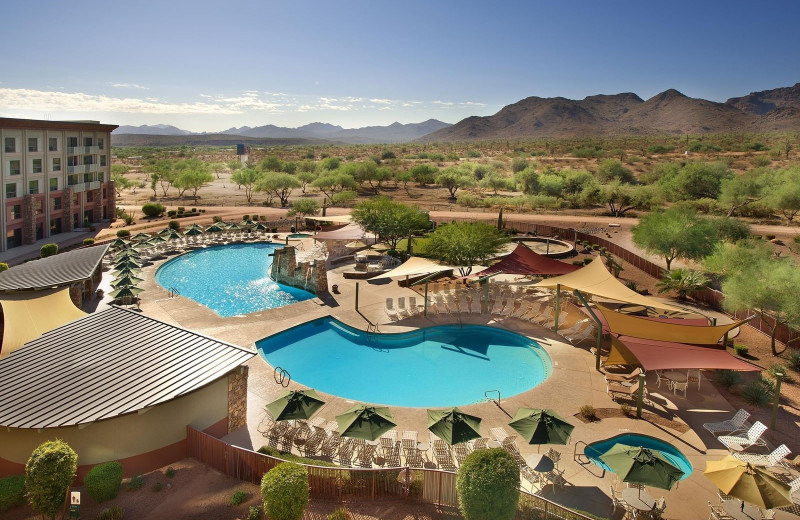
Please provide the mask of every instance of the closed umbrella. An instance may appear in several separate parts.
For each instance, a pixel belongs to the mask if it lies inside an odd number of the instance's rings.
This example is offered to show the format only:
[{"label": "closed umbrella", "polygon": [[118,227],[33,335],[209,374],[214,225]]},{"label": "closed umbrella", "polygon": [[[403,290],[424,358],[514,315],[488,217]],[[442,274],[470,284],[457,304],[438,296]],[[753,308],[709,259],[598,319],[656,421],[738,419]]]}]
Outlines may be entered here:
[{"label": "closed umbrella", "polygon": [[599,457],[605,464],[625,482],[634,483],[668,490],[672,488],[679,479],[684,475],[683,471],[675,466],[659,452],[646,448],[617,443],[604,454]]},{"label": "closed umbrella", "polygon": [[143,279],[137,277],[129,274],[129,275],[122,276],[116,279],[109,284],[115,288],[123,286],[134,286],[143,281]]},{"label": "closed umbrella", "polygon": [[343,414],[336,416],[340,436],[374,441],[382,435],[396,426],[393,420],[391,413],[387,407],[376,407],[364,405],[356,405]]},{"label": "closed umbrella", "polygon": [[299,419],[304,420],[311,418],[315,412],[325,404],[325,403],[314,390],[301,390],[297,391],[287,391],[277,399],[266,406],[276,421],[291,420],[295,420]]},{"label": "closed umbrella", "polygon": [[530,444],[567,444],[574,426],[550,409],[544,409],[520,408],[509,425],[515,430]]},{"label": "closed umbrella", "polygon": [[112,298],[116,299],[127,298],[134,298],[139,293],[143,292],[143,289],[131,286],[122,286],[109,293]]},{"label": "closed umbrella", "polygon": [[738,498],[744,502],[752,504],[765,509],[771,509],[792,505],[790,486],[776,479],[772,474],[762,467],[754,466],[729,455],[719,461],[707,461],[704,475],[716,485],[723,493]]},{"label": "closed umbrella", "polygon": [[470,440],[481,437],[480,430],[481,419],[463,412],[456,407],[444,410],[427,410],[428,422],[428,429],[438,437],[452,445],[470,441]]}]

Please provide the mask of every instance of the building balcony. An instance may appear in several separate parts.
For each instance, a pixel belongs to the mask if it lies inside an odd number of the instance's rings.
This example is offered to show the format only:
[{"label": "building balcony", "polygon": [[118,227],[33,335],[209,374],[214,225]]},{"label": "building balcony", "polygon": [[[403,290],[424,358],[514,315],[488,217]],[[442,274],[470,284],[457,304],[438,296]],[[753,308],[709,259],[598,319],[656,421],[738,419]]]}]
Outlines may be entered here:
[{"label": "building balcony", "polygon": [[97,154],[101,152],[99,146],[85,146],[81,147],[67,147],[67,155],[82,155]]},{"label": "building balcony", "polygon": [[102,182],[100,181],[91,181],[93,182],[88,182],[75,184],[70,186],[73,190],[73,192],[77,193],[85,191],[95,190],[101,188]]},{"label": "building balcony", "polygon": [[67,174],[81,174],[85,173],[96,172],[100,170],[99,164],[85,164],[87,165],[67,166]]}]

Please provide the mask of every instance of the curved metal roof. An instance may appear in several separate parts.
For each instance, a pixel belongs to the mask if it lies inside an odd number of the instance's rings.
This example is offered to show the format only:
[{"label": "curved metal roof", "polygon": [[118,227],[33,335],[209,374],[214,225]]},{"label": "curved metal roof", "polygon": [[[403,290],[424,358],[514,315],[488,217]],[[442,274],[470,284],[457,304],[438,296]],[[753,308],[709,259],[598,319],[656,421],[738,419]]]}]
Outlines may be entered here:
[{"label": "curved metal roof", "polygon": [[69,284],[90,278],[92,274],[101,262],[104,255],[109,248],[109,244],[82,248],[14,266],[5,271],[0,273],[0,291],[25,290],[31,290],[54,287]]}]

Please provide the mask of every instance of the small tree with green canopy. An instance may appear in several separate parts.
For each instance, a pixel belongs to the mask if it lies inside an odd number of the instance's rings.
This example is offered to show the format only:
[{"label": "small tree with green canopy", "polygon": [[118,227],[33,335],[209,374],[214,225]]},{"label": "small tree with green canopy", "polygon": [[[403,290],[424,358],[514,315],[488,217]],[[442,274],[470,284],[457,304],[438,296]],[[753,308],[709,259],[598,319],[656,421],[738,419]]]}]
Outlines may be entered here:
[{"label": "small tree with green canopy", "polygon": [[306,216],[315,215],[319,212],[319,205],[314,199],[298,199],[293,202],[291,208],[287,213],[287,216],[292,217],[296,215],[304,219]]},{"label": "small tree with green canopy", "polygon": [[624,166],[619,160],[613,159],[606,159],[601,162],[598,167],[597,174],[598,179],[602,182],[619,181],[617,182],[629,184],[636,182],[632,171]]},{"label": "small tree with green canopy", "polygon": [[462,277],[470,274],[473,266],[482,263],[498,254],[504,244],[508,242],[508,238],[499,232],[496,227],[483,222],[463,222],[439,226],[429,237],[426,246],[426,254],[446,264],[458,266]]},{"label": "small tree with green canopy", "polygon": [[190,190],[195,203],[197,203],[197,192],[205,185],[213,181],[214,177],[206,167],[200,167],[198,168],[186,169],[179,174],[174,183],[180,190]]},{"label": "small tree with green canopy", "polygon": [[244,187],[245,191],[245,196],[248,204],[250,204],[257,184],[264,173],[259,170],[251,168],[246,168],[235,171],[231,177],[231,180],[239,186]]},{"label": "small tree with green canopy", "polygon": [[719,240],[715,227],[711,221],[696,214],[693,210],[675,207],[664,211],[653,212],[642,218],[638,224],[632,228],[634,243],[649,253],[664,257],[668,271],[671,267],[671,262],[677,258],[692,260],[699,260],[710,254]]},{"label": "small tree with green canopy", "polygon": [[521,184],[523,193],[530,195],[538,193],[539,189],[539,175],[531,165],[523,170],[515,174],[517,183]]},{"label": "small tree with green canopy", "polygon": [[672,292],[676,292],[679,300],[686,300],[689,293],[707,287],[710,283],[710,279],[701,272],[682,268],[678,268],[667,272],[656,285],[659,293]]},{"label": "small tree with green canopy", "polygon": [[[316,179],[318,175],[314,170],[308,171],[302,169],[295,174],[297,178],[301,183],[301,189],[303,194],[307,193],[306,192],[306,187]],[[301,167],[302,165],[305,163],[301,163]]]},{"label": "small tree with green canopy", "polygon": [[662,202],[659,189],[654,186],[637,186],[626,184],[622,184],[619,180],[615,180],[610,183],[605,185],[601,185],[593,197],[602,202],[608,205],[610,211],[614,216],[621,217],[627,212],[633,209],[651,209]]},{"label": "small tree with green canopy", "polygon": [[300,520],[303,516],[305,508],[309,500],[308,473],[304,466],[288,462],[283,462],[264,474],[261,484],[261,492],[264,505],[264,511],[270,520]]},{"label": "small tree with green canopy", "polygon": [[429,164],[421,164],[413,167],[409,170],[413,179],[420,187],[434,182],[439,169]]},{"label": "small tree with green canopy", "polygon": [[787,220],[787,225],[791,224],[794,219],[800,212],[800,166],[793,167],[779,170],[775,175],[767,196],[767,201],[770,206],[781,213]]},{"label": "small tree with green canopy", "polygon": [[65,505],[66,493],[76,473],[78,456],[66,443],[60,440],[44,442],[35,449],[26,463],[25,472],[25,484],[28,500],[33,509],[52,519],[58,514]]},{"label": "small tree with green canopy", "polygon": [[358,184],[353,177],[347,173],[338,171],[323,173],[316,179],[312,182],[312,186],[320,190],[332,203],[334,195],[341,192],[346,189],[357,190]]},{"label": "small tree with green canopy", "polygon": [[747,205],[760,200],[765,196],[765,188],[774,174],[772,170],[765,168],[757,168],[741,175],[737,175],[724,179],[721,183],[719,201],[728,207],[727,216],[732,217],[736,211]]},{"label": "small tree with green canopy", "polygon": [[387,197],[380,197],[358,203],[351,212],[352,220],[368,231],[378,236],[379,240],[387,243],[391,249],[396,249],[398,242],[411,233],[427,229],[429,224],[429,218],[427,214],[418,208],[394,201]]},{"label": "small tree with green canopy", "polygon": [[394,178],[395,186],[402,186],[408,196],[411,195],[409,190],[408,185],[413,179],[412,175],[410,171],[399,171],[394,174]]},{"label": "small tree with green canopy", "polygon": [[687,163],[678,169],[665,169],[659,182],[671,196],[672,200],[694,200],[702,198],[711,198],[715,199],[719,196],[723,180],[730,178],[733,174],[724,162],[714,162],[710,163],[697,161]]},{"label": "small tree with green canopy", "polygon": [[449,167],[441,171],[436,177],[436,183],[449,191],[450,199],[455,200],[457,191],[461,188],[473,186],[475,181],[470,169],[469,168]]},{"label": "small tree with green canopy", "polygon": [[475,451],[468,455],[458,470],[456,485],[460,508],[465,520],[510,520],[514,518],[519,500],[520,475],[519,467],[510,454],[500,448]]},{"label": "small tree with green canopy", "polygon": [[262,191],[267,192],[279,199],[282,207],[286,207],[290,196],[293,189],[301,187],[301,182],[293,175],[287,173],[275,172],[265,172],[258,182],[256,188],[257,191]]}]

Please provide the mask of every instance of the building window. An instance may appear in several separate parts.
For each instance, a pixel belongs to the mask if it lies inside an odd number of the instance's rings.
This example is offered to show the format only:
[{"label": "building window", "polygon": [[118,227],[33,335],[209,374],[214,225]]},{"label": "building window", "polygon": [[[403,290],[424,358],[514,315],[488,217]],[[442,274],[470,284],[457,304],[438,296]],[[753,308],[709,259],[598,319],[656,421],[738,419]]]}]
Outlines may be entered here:
[{"label": "building window", "polygon": [[88,191],[86,191],[86,203],[93,202],[93,199],[94,191],[90,190]]},{"label": "building window", "polygon": [[9,175],[20,175],[21,171],[21,161],[19,160],[12,160],[10,161],[9,162]]},{"label": "building window", "polygon": [[89,137],[85,137],[84,140],[84,145],[85,147],[89,147],[93,146],[93,138]]},{"label": "building window", "polygon": [[97,139],[98,147],[101,150],[105,149],[104,148],[104,140],[103,138],[99,138]]},{"label": "building window", "polygon": [[67,182],[68,186],[72,186],[78,184],[78,177],[77,173],[72,175],[68,175],[67,180]]},{"label": "building window", "polygon": [[107,198],[107,194],[106,189],[104,186],[102,189],[102,198],[105,199]]},{"label": "building window", "polygon": [[57,197],[53,198],[53,208],[54,210],[58,210],[62,209],[62,198],[60,197]]},{"label": "building window", "polygon": [[69,137],[67,138],[68,142],[68,147],[77,147],[78,145],[78,138],[76,137]]},{"label": "building window", "polygon": [[16,138],[12,137],[6,137],[4,141],[5,147],[5,153],[16,153]]},{"label": "building window", "polygon": [[9,220],[14,220],[20,218],[21,218],[21,205],[14,205],[10,207],[9,218]]},{"label": "building window", "polygon": [[78,157],[76,156],[68,156],[68,166],[72,167],[77,166],[78,166]]},{"label": "building window", "polygon": [[84,155],[83,158],[83,164],[86,165],[90,165],[94,164],[94,156],[92,155]]},{"label": "building window", "polygon": [[39,181],[37,180],[30,180],[29,183],[29,194],[34,195],[38,194],[39,192]]},{"label": "building window", "polygon": [[85,173],[83,177],[83,182],[86,183],[92,182],[94,180],[93,178],[93,174],[91,173]]},{"label": "building window", "polygon": [[37,152],[39,151],[38,146],[38,138],[33,137],[35,138],[28,138],[28,152]]},{"label": "building window", "polygon": [[59,157],[54,157],[56,158],[52,158],[52,171],[61,171],[61,158]]},{"label": "building window", "polygon": [[57,191],[58,189],[58,178],[49,178],[49,191]]},{"label": "building window", "polygon": [[106,155],[100,155],[99,158],[99,164],[101,167],[105,167],[106,165]]},{"label": "building window", "polygon": [[6,198],[16,198],[17,196],[17,183],[7,183],[6,186]]},{"label": "building window", "polygon": [[104,176],[103,172],[98,172],[97,176],[97,180],[101,182],[105,181],[104,180]]},{"label": "building window", "polygon": [[32,162],[32,172],[33,174],[42,173],[42,159],[33,159]]},{"label": "building window", "polygon": [[53,152],[59,151],[58,150],[58,139],[53,137],[49,137],[51,138],[48,138],[48,151]]}]

